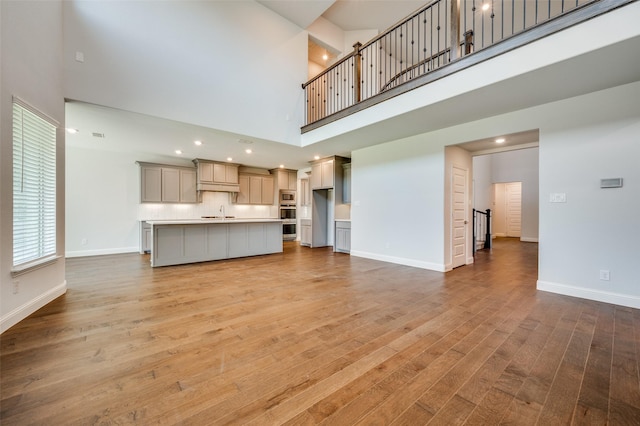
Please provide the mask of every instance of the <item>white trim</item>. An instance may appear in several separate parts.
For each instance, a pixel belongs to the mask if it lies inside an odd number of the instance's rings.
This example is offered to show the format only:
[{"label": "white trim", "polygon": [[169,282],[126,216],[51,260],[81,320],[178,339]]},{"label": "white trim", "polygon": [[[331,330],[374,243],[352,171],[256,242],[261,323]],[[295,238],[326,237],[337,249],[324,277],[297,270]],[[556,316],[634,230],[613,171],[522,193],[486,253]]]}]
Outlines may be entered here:
[{"label": "white trim", "polygon": [[66,293],[67,287],[66,279],[63,283],[51,289],[22,305],[0,318],[0,333],[2,333],[19,322],[35,312],[39,309]]},{"label": "white trim", "polygon": [[440,272],[446,272],[445,265],[411,259],[382,255],[379,254],[353,250],[349,253],[353,256],[392,263]]},{"label": "white trim", "polygon": [[538,243],[539,241],[537,237],[522,237],[521,236],[520,241],[525,242],[531,242]]},{"label": "white trim", "polygon": [[496,236],[497,237],[507,237],[506,233],[497,233],[493,234],[495,239]]},{"label": "white trim", "polygon": [[68,258],[78,257],[95,256],[116,254],[135,253],[139,253],[141,249],[137,246],[133,247],[112,248],[106,249],[87,250],[75,251],[68,251],[65,253],[65,257]]},{"label": "white trim", "polygon": [[537,289],[543,291],[591,300],[639,309],[640,309],[640,297],[591,289],[563,284],[537,280]]}]

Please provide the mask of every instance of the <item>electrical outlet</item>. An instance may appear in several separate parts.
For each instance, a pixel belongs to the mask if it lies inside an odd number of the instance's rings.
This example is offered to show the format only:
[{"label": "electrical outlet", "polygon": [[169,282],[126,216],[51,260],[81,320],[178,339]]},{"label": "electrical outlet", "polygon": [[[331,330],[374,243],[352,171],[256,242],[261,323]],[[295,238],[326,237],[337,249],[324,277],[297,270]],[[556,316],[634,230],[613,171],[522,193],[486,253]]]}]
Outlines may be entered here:
[{"label": "electrical outlet", "polygon": [[611,280],[610,279],[610,271],[608,270],[600,270],[599,273],[600,280],[607,281]]},{"label": "electrical outlet", "polygon": [[14,280],[13,283],[13,294],[18,294],[19,292],[19,280]]}]

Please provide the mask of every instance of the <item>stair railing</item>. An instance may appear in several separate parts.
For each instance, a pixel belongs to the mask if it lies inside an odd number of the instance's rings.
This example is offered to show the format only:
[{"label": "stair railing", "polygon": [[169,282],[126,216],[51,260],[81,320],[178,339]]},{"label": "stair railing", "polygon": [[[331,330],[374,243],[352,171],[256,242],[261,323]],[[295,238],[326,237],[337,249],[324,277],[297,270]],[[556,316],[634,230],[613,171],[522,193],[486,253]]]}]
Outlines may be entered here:
[{"label": "stair railing", "polygon": [[482,246],[482,249],[491,249],[491,209],[484,211],[473,209],[473,250],[474,256],[480,245]]},{"label": "stair railing", "polygon": [[308,82],[302,84],[306,96],[305,109],[305,125],[309,125],[400,85],[434,71],[463,57],[477,52],[510,37],[590,3],[597,3],[601,0],[433,0],[383,33],[365,44],[356,43],[352,52]]}]

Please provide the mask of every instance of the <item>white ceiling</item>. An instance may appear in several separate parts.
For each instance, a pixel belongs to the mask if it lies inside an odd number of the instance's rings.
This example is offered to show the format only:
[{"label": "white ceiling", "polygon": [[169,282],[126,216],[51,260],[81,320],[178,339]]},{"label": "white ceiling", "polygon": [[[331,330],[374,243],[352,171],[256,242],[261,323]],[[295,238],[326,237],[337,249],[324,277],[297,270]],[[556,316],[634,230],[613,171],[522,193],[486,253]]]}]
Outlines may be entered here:
[{"label": "white ceiling", "polygon": [[376,29],[381,32],[430,2],[423,0],[257,0],[257,1],[300,27],[305,29],[321,16],[345,31],[365,30]]}]

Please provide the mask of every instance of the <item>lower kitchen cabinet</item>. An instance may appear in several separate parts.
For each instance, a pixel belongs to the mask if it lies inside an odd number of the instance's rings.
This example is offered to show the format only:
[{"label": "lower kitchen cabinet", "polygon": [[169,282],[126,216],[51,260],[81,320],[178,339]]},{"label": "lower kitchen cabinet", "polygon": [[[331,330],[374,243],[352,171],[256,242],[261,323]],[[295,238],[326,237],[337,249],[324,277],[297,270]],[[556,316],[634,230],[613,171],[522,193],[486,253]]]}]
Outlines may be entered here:
[{"label": "lower kitchen cabinet", "polygon": [[346,221],[336,220],[335,225],[335,234],[334,251],[338,252],[349,253],[350,251],[351,229],[351,225],[350,221]]},{"label": "lower kitchen cabinet", "polygon": [[142,254],[150,252],[152,247],[152,227],[145,221],[140,221],[140,254]]},{"label": "lower kitchen cabinet", "polygon": [[300,222],[300,244],[306,246],[311,246],[312,236],[311,219],[301,219]]}]

